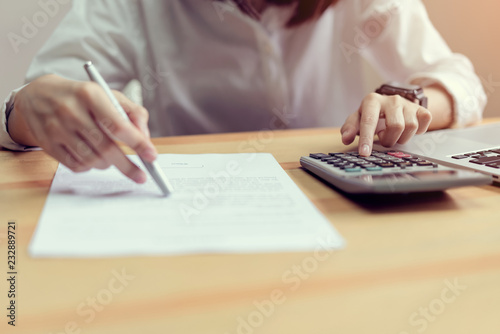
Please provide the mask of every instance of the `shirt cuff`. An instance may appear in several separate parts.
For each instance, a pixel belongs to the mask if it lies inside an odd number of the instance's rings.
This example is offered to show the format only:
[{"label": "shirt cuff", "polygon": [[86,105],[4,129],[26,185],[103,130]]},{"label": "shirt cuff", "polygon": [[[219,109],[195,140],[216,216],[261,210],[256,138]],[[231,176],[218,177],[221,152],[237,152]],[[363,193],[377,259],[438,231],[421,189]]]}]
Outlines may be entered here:
[{"label": "shirt cuff", "polygon": [[8,131],[8,119],[13,109],[14,105],[14,99],[17,93],[28,85],[26,85],[11,92],[1,107],[0,118],[0,145],[2,148],[14,151],[31,151],[37,149],[36,147],[27,146],[18,144],[13,140]]}]

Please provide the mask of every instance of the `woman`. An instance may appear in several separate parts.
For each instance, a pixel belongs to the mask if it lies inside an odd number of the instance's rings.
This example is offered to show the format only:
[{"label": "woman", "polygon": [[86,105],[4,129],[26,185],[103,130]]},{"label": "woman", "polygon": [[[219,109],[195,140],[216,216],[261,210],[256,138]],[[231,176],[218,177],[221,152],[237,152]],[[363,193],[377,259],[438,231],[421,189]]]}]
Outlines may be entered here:
[{"label": "woman", "polygon": [[[406,142],[415,134],[452,125],[463,126],[479,120],[486,101],[484,92],[470,62],[463,56],[451,52],[429,20],[421,1],[379,0],[233,0],[229,1],[191,0],[150,1],[146,0],[96,0],[91,2],[75,0],[72,9],[34,60],[27,75],[28,85],[12,93],[4,106],[0,145],[20,151],[29,146],[39,146],[76,172],[115,165],[126,175],[137,182],[145,182],[146,175],[128,161],[109,134],[123,141],[149,162],[157,157],[148,135],[160,136],[254,130],[342,125],[342,141],[349,145],[359,133],[359,150],[362,155],[370,155],[374,134],[378,135],[385,146]],[[415,84],[422,87],[429,102],[428,109],[405,98],[372,93],[363,98],[362,58],[366,58],[388,80]],[[142,83],[144,108],[133,103],[117,91],[117,96],[133,123],[129,124],[119,117],[101,89],[88,81],[81,65],[91,59],[114,90],[121,90],[133,78]]]}]

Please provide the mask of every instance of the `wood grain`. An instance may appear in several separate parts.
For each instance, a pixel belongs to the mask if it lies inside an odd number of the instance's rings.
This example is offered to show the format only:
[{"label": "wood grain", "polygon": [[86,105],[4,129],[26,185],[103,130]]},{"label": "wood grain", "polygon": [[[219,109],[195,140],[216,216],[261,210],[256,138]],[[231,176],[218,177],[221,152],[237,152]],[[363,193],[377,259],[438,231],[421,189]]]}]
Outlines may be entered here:
[{"label": "wood grain", "polygon": [[[43,152],[16,153],[0,150],[0,222],[1,254],[6,254],[6,224],[10,219],[18,223],[19,310],[17,328],[8,327],[5,315],[0,324],[1,333],[247,333],[395,333],[499,333],[500,318],[500,188],[492,186],[459,188],[441,193],[358,198],[342,195],[300,168],[298,160],[309,153],[350,150],[341,144],[338,128],[297,130],[163,138],[153,140],[161,153],[218,153],[271,152],[297,184],[347,240],[347,249],[331,253],[290,253],[243,255],[213,255],[87,259],[33,259],[28,256],[27,249],[45,202],[57,164]],[[135,277],[118,293],[110,292],[109,282],[117,284],[113,273],[123,271]],[[5,311],[7,286],[2,278],[0,303]],[[99,304],[92,320],[89,303],[100,298],[108,304]],[[457,284],[462,287],[448,304],[450,293],[449,284]],[[281,293],[281,303],[271,303],[273,293]],[[6,256],[1,256],[2,270],[6,274]],[[138,233],[154,233],[154,231],[141,231],[138,223]],[[266,305],[264,312],[256,305]]]}]

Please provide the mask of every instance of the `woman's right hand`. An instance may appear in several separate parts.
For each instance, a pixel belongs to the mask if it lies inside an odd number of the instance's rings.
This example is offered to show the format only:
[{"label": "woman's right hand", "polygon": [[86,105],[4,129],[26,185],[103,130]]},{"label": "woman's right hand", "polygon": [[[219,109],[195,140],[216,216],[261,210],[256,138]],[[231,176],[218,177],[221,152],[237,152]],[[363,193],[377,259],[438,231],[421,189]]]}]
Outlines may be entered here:
[{"label": "woman's right hand", "polygon": [[124,119],[116,110],[102,88],[95,83],[71,81],[54,75],[46,75],[30,83],[15,96],[14,108],[9,117],[8,129],[13,140],[22,145],[41,147],[50,155],[75,172],[84,172],[93,168],[104,169],[114,165],[126,176],[138,183],[145,183],[147,175],[127,158],[112,137],[122,141],[148,162],[153,162],[158,155],[149,137],[148,122],[149,115],[145,108],[134,103],[118,91],[113,92],[129,117],[131,122]]}]

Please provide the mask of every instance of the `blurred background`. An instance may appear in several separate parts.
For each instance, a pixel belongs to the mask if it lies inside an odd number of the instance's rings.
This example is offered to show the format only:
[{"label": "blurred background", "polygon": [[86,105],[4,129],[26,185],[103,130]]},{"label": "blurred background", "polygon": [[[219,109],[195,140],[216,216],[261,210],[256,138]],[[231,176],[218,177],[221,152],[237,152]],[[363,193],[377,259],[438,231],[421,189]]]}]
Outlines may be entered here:
[{"label": "blurred background", "polygon": [[[489,102],[485,112],[485,117],[500,117],[500,44],[498,16],[500,9],[500,2],[496,0],[478,0],[474,1],[462,0],[455,1],[443,0],[424,0],[432,20],[452,49],[469,57],[475,66],[478,74],[483,80],[483,85],[488,96]],[[11,90],[22,85],[24,76],[32,57],[43,44],[71,6],[71,0],[18,0],[16,1],[1,1],[0,6],[0,12],[2,16],[0,23],[0,99],[3,100]],[[24,24],[23,20],[27,18],[32,22],[35,16],[40,27],[31,32],[31,36],[26,40],[26,44],[21,44],[17,53],[12,47],[8,38],[9,33],[21,34],[21,29]],[[367,66],[365,86],[368,92],[381,83],[375,71]],[[43,3],[53,3],[48,7],[43,7]]]}]

